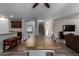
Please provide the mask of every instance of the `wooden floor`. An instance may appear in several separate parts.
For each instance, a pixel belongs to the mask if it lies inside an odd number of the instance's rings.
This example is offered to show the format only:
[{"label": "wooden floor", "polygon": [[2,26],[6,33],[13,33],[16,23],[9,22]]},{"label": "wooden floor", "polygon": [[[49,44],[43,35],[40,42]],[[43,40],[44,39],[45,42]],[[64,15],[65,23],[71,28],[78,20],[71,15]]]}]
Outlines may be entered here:
[{"label": "wooden floor", "polygon": [[36,37],[32,37],[28,39],[24,42],[24,46],[29,49],[60,49],[61,48],[53,39],[49,39],[49,37],[43,36],[34,36]]},{"label": "wooden floor", "polygon": [[17,56],[21,55],[24,56],[25,55],[26,57],[26,51],[30,50],[34,50],[32,49],[37,50],[49,50],[47,49],[52,50],[54,50],[56,55],[59,56],[79,56],[79,54],[67,47],[61,40],[57,40],[57,42],[56,42],[52,39],[47,38],[49,37],[45,37],[35,36],[37,37],[32,37],[28,39],[23,42],[22,43],[22,44],[10,50],[0,53],[0,55],[9,55],[7,56],[12,55],[19,55]]},{"label": "wooden floor", "polygon": [[34,36],[36,37],[32,37],[28,39],[26,39],[26,40],[22,42],[22,44],[18,46],[13,49],[9,50],[11,53],[11,51],[14,52],[22,52],[28,50],[51,50],[62,49],[62,47],[52,39],[47,38],[49,37],[43,36]]}]

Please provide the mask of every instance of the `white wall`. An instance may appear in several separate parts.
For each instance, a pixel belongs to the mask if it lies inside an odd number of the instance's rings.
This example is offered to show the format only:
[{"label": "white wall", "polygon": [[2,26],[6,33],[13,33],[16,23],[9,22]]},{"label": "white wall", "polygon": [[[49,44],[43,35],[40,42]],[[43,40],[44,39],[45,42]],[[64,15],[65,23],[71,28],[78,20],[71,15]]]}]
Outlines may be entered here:
[{"label": "white wall", "polygon": [[9,19],[2,17],[4,18],[0,18],[0,51],[4,50],[3,49],[3,40],[5,40],[5,39],[17,36],[16,33],[9,32]]},{"label": "white wall", "polygon": [[48,35],[53,34],[53,19],[48,19],[50,20],[45,20],[45,34]]},{"label": "white wall", "polygon": [[0,18],[0,34],[8,33],[9,31],[9,19],[5,18]]},{"label": "white wall", "polygon": [[[72,32],[73,33],[77,35],[79,35],[79,16],[77,17],[73,17],[75,16],[71,17],[67,17],[59,19],[53,21],[53,26],[54,34],[58,36],[56,37],[59,37],[59,32],[62,31],[62,25],[75,25],[75,32]],[[71,33],[71,32],[64,32],[64,34],[66,34]]]}]

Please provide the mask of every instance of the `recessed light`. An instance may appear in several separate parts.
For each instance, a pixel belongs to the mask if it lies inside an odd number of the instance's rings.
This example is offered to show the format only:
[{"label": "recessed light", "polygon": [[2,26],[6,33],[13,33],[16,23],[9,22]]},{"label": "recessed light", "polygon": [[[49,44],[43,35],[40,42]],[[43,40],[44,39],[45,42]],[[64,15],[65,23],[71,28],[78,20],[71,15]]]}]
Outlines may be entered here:
[{"label": "recessed light", "polygon": [[13,16],[15,15],[10,15],[11,18],[15,17]]}]

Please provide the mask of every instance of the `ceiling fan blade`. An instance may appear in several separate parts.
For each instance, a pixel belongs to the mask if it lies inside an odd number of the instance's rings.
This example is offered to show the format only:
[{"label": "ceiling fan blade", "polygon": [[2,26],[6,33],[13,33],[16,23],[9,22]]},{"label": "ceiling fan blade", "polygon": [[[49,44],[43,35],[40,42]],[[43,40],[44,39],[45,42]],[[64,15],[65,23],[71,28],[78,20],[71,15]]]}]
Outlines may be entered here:
[{"label": "ceiling fan blade", "polygon": [[35,3],[32,8],[34,8],[40,3]]},{"label": "ceiling fan blade", "polygon": [[49,3],[44,3],[44,4],[47,8],[51,8],[50,7]]}]

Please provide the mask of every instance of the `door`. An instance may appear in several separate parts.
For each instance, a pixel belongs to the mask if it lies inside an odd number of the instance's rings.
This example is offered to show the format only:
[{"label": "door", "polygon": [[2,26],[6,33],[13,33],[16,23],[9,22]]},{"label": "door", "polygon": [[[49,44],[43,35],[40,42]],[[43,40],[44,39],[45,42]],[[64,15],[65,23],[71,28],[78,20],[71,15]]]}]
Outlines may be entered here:
[{"label": "door", "polygon": [[39,22],[39,35],[45,35],[44,24],[43,22]]}]

